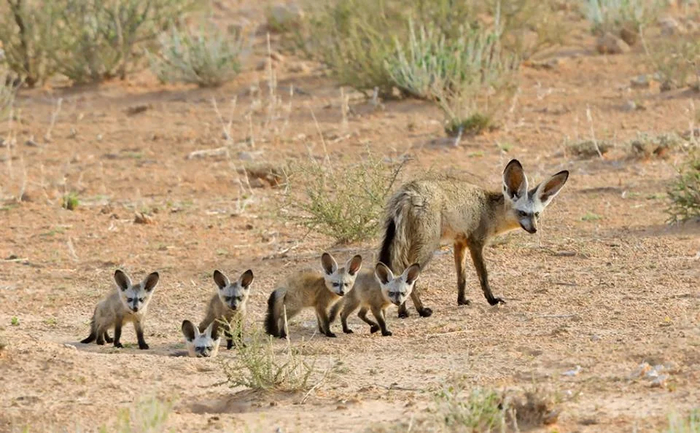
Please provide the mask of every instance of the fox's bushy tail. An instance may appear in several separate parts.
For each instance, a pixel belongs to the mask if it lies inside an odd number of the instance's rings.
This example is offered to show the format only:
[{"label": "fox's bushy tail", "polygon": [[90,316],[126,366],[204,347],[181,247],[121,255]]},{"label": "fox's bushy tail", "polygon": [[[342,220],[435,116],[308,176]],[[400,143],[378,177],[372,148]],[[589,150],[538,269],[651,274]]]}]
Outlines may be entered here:
[{"label": "fox's bushy tail", "polygon": [[268,334],[276,337],[280,336],[279,322],[280,316],[280,306],[283,301],[283,297],[279,297],[278,289],[271,293],[267,303],[268,304],[267,313],[265,319],[265,329]]},{"label": "fox's bushy tail", "polygon": [[81,341],[82,344],[87,344],[91,343],[96,340],[97,336],[97,331],[95,322],[94,317],[91,321],[90,327],[91,327],[90,335]]},{"label": "fox's bushy tail", "polygon": [[390,198],[387,207],[387,213],[385,223],[385,231],[379,255],[379,261],[385,264],[394,272],[402,272],[409,264],[409,253],[411,248],[409,232],[414,228],[408,226],[413,219],[411,216],[412,209],[411,198],[411,192],[403,187]]}]

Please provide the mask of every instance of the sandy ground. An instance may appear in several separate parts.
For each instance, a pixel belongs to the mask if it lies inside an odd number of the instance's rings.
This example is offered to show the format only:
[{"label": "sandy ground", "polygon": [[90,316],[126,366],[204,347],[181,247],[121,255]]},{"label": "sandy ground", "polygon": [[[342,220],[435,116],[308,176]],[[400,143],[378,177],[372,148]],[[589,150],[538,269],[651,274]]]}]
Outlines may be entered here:
[{"label": "sandy ground", "polygon": [[[17,99],[16,146],[0,148],[0,339],[7,345],[0,355],[0,431],[89,431],[100,426],[113,426],[120,412],[152,397],[174,403],[166,425],[174,431],[248,431],[252,432],[361,431],[411,423],[418,432],[435,395],[447,382],[503,390],[545,389],[560,397],[558,423],[538,430],[552,432],[659,432],[671,413],[683,414],[700,404],[700,225],[667,226],[664,194],[685,154],[676,151],[664,159],[633,159],[622,143],[602,159],[577,159],[566,152],[565,141],[595,136],[623,143],[639,132],[684,132],[692,122],[691,105],[700,106],[699,94],[630,88],[629,79],[642,72],[640,50],[621,56],[593,55],[591,37],[580,36],[547,55],[560,61],[552,70],[523,66],[519,102],[501,129],[476,138],[467,137],[456,147],[443,136],[440,112],[420,101],[386,101],[379,111],[360,99],[351,99],[351,114],[343,123],[341,91],[313,63],[306,72],[289,72],[299,60],[289,57],[276,64],[278,100],[268,96],[265,71],[255,71],[255,55],[245,73],[222,89],[202,90],[185,86],[161,86],[147,73],[95,87],[22,90]],[[494,292],[508,300],[507,305],[488,307],[470,265],[467,275],[471,307],[456,306],[456,277],[450,248],[441,250],[420,278],[424,302],[435,310],[433,317],[398,319],[393,308],[388,323],[394,337],[372,336],[356,316],[350,322],[356,333],[331,339],[314,335],[315,321],[308,311],[292,324],[292,344],[305,340],[303,354],[333,372],[309,394],[258,393],[227,387],[221,365],[215,360],[171,356],[184,348],[179,328],[183,318],[198,322],[215,287],[210,272],[219,268],[234,278],[250,267],[256,275],[249,304],[248,328],[261,328],[267,297],[278,281],[299,267],[318,266],[320,252],[328,250],[344,261],[357,251],[372,262],[378,242],[339,247],[329,239],[299,227],[276,212],[284,193],[278,188],[248,186],[236,170],[251,160],[282,166],[290,159],[324,155],[319,131],[333,163],[348,164],[366,154],[412,158],[402,178],[408,180],[424,169],[460,171],[484,187],[499,189],[501,171],[509,158],[519,158],[532,180],[565,169],[572,171],[568,184],[547,211],[537,236],[518,231],[499,238],[485,253]],[[138,351],[132,327],[125,327],[122,350],[82,344],[95,303],[112,287],[112,274],[118,266],[140,279],[155,269],[162,274],[145,325],[150,351]],[[213,98],[226,123],[235,97],[227,156],[187,159],[190,152],[226,146]],[[666,386],[652,388],[650,379],[632,377],[642,362],[665,365]],[[82,203],[74,212],[61,208],[61,196],[76,190]],[[135,211],[152,213],[154,224],[134,224]],[[630,99],[643,102],[645,110],[626,112],[621,108]],[[48,140],[44,139],[59,97],[63,101]],[[223,350],[219,359],[233,360],[237,353]],[[290,85],[304,91],[289,98]],[[24,190],[25,202],[11,200]],[[262,37],[254,53],[264,53]]]}]

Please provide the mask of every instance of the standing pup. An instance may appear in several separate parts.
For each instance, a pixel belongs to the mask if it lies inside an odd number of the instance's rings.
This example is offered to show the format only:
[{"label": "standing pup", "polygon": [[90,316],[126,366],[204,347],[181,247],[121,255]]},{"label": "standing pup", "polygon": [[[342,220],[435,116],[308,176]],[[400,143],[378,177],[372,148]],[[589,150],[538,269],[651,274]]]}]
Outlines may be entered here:
[{"label": "standing pup", "polygon": [[[118,288],[97,304],[91,322],[91,334],[80,343],[87,344],[96,340],[96,344],[104,345],[105,341],[112,343],[118,348],[123,347],[120,341],[122,327],[125,322],[133,322],[137,337],[139,349],[148,349],[149,347],[144,338],[142,325],[147,311],[147,307],[159,279],[159,275],[156,271],[149,275],[141,282],[137,284],[132,284],[131,280],[127,274],[120,270],[116,270],[114,276]],[[114,340],[109,337],[108,330],[114,326]]]},{"label": "standing pup", "polygon": [[[395,277],[390,269],[380,261],[373,270],[362,271],[356,280],[354,289],[344,298],[343,302],[335,305],[331,315],[332,320],[336,315],[338,309],[342,308],[340,316],[344,333],[352,333],[347,324],[347,318],[360,306],[358,317],[370,325],[370,332],[375,334],[379,329],[384,337],[393,335],[386,327],[386,309],[392,304],[399,306],[403,304],[411,293],[415,282],[420,272],[420,266],[416,264],[410,265],[400,276]],[[367,310],[371,310],[377,322],[376,323],[367,317]]]},{"label": "standing pup", "polygon": [[303,270],[293,275],[280,287],[271,293],[268,302],[268,310],[265,322],[266,333],[277,337],[284,338],[288,335],[284,313],[289,321],[304,308],[313,307],[316,312],[319,332],[329,337],[337,337],[330,329],[329,309],[353,288],[356,276],[361,267],[362,259],[359,254],[349,260],[344,267],[339,268],[334,258],[328,253],[323,253],[321,260],[323,274],[313,270]]},{"label": "standing pup", "polygon": [[184,320],[182,324],[182,332],[184,336],[189,357],[215,357],[217,356],[221,338],[218,333],[218,328],[219,324],[215,321],[210,324],[203,333],[188,320]]},{"label": "standing pup", "polygon": [[[414,181],[403,185],[389,200],[384,239],[378,260],[385,263],[395,272],[400,272],[412,263],[419,263],[423,270],[442,241],[453,243],[458,287],[458,305],[467,305],[471,302],[465,296],[466,276],[465,265],[467,249],[471,255],[484,295],[491,306],[505,302],[492,294],[483,257],[484,246],[492,237],[521,227],[530,234],[536,232],[539,215],[563,187],[569,176],[569,171],[560,171],[529,191],[528,182],[520,162],[514,159],[507,164],[503,173],[503,192],[490,192],[462,180],[448,177]],[[426,317],[432,315],[432,310],[423,306],[416,287],[410,295],[420,316]],[[405,302],[399,309],[399,317],[408,317]]]},{"label": "standing pup", "polygon": [[[217,292],[210,300],[204,320],[200,323],[199,328],[200,333],[204,332],[212,323],[218,320],[226,321],[228,324],[225,334],[227,341],[227,350],[233,348],[233,338],[237,338],[237,342],[242,343],[241,334],[242,323],[246,313],[246,306],[250,291],[249,288],[254,278],[252,270],[248,270],[243,273],[237,281],[231,283],[226,275],[216,269],[213,274],[213,278],[218,288]],[[231,329],[231,323],[234,318],[236,319],[236,329]]]}]

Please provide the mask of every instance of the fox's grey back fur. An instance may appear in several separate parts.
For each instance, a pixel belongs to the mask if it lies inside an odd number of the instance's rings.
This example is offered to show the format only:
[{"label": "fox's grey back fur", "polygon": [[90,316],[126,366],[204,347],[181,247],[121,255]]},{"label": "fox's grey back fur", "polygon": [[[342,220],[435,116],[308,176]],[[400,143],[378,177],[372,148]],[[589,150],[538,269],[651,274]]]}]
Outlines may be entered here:
[{"label": "fox's grey back fur", "polygon": [[[115,346],[122,347],[120,341],[122,324],[126,322],[133,322],[136,332],[140,349],[147,349],[143,334],[142,324],[146,314],[148,306],[155,288],[159,280],[158,272],[151,273],[142,281],[136,284],[132,283],[130,278],[124,271],[116,270],[114,276],[117,287],[96,306],[91,322],[91,334],[81,342],[86,344],[96,340],[98,345],[113,341]],[[113,340],[108,336],[108,329],[115,327],[115,335]]]},{"label": "fox's grey back fur", "polygon": [[[458,277],[458,301],[460,305],[469,303],[464,294],[466,279],[464,264],[467,249],[471,254],[484,293],[491,306],[504,301],[492,295],[488,282],[482,251],[487,241],[497,235],[521,227],[531,233],[536,232],[539,214],[557,194],[568,178],[568,171],[561,171],[530,190],[521,163],[512,159],[503,172],[503,192],[489,192],[462,179],[444,176],[405,183],[388,201],[384,240],[379,255],[379,261],[388,265],[393,272],[401,272],[412,263],[417,262],[423,270],[441,243],[453,242],[455,250],[455,261]],[[414,288],[411,297],[420,316],[430,316],[433,311],[422,306],[418,291]],[[405,303],[399,310],[400,317],[406,317]]]},{"label": "fox's grey back fur", "polygon": [[227,349],[233,348],[233,338],[240,340],[241,336],[240,333],[243,319],[245,318],[247,302],[250,292],[250,287],[254,279],[253,273],[250,269],[241,274],[238,280],[231,282],[228,277],[219,270],[215,270],[213,274],[213,278],[217,287],[216,292],[211,298],[208,305],[205,317],[199,325],[199,332],[203,332],[214,322],[218,320],[225,321],[230,324],[235,318],[235,330],[226,329]]}]

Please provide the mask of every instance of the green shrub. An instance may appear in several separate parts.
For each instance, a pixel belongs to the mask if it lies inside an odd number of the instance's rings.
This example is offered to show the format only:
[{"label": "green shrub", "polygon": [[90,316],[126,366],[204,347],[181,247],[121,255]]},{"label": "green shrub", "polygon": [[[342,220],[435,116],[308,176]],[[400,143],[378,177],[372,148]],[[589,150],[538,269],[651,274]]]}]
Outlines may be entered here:
[{"label": "green shrub", "polygon": [[[291,214],[293,219],[308,227],[335,239],[339,244],[373,239],[383,219],[384,206],[404,164],[388,165],[381,160],[371,156],[355,165],[343,166],[329,163],[325,164],[314,161],[293,165],[289,174],[285,211],[285,217]],[[304,198],[298,197],[303,190]]]},{"label": "green shrub", "polygon": [[611,33],[621,36],[628,44],[633,45],[638,39],[640,27],[649,23],[654,19],[659,6],[657,1],[641,0],[585,0],[584,7],[584,11],[587,18],[591,23],[594,34],[599,34]]},{"label": "green shrub", "polygon": [[671,186],[668,192],[671,202],[667,210],[670,216],[669,222],[681,222],[700,218],[700,154],[696,151],[681,168],[678,177]]},{"label": "green shrub", "polygon": [[62,201],[62,206],[64,209],[71,210],[71,211],[77,209],[78,205],[80,204],[78,195],[74,192],[70,192],[70,193],[64,195]]},{"label": "green shrub", "polygon": [[690,87],[700,91],[700,31],[687,34],[677,34],[664,36],[645,43],[648,64],[660,75],[662,83],[662,90],[668,90],[674,88]]},{"label": "green shrub", "polygon": [[96,82],[115,77],[125,78],[127,72],[134,68],[143,51],[143,45],[155,39],[160,32],[168,26],[190,7],[191,0],[56,0],[60,5],[58,16],[57,32],[53,57],[58,71],[77,83]]},{"label": "green shrub", "polygon": [[37,0],[8,0],[0,3],[0,39],[3,43],[4,61],[11,70],[21,77],[27,86],[32,87],[41,83],[53,73],[55,67],[49,55],[52,50],[54,29],[56,18],[56,10],[55,3]]},{"label": "green shrub", "polygon": [[700,409],[694,409],[686,418],[674,416],[669,416],[669,427],[666,431],[666,433],[700,433]]},{"label": "green shrub", "polygon": [[493,390],[476,388],[466,394],[461,388],[451,386],[446,388],[437,394],[438,416],[442,418],[441,423],[451,431],[476,432],[498,432],[505,431],[507,424],[506,415],[507,407],[504,396]]},{"label": "green shrub", "polygon": [[201,25],[198,31],[185,31],[174,28],[170,31],[162,34],[159,39],[160,49],[158,55],[150,55],[151,69],[162,82],[174,82],[195,83],[202,87],[214,87],[219,86],[233,79],[241,70],[240,58],[243,51],[244,39],[240,32],[232,35],[224,35],[215,27],[211,27],[208,31]]}]

